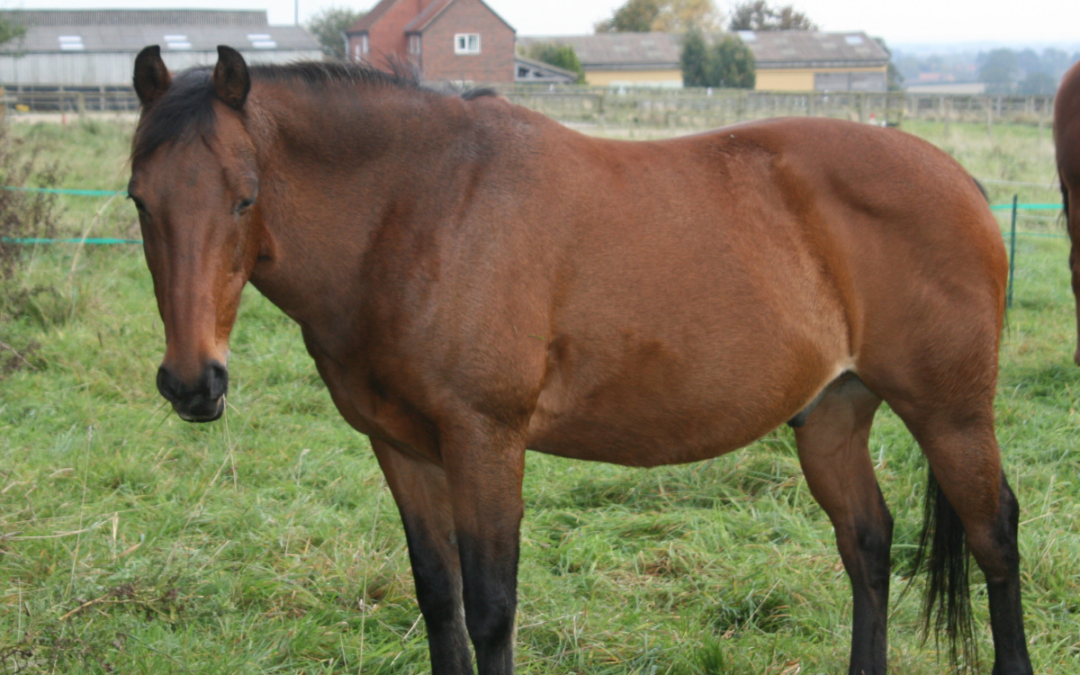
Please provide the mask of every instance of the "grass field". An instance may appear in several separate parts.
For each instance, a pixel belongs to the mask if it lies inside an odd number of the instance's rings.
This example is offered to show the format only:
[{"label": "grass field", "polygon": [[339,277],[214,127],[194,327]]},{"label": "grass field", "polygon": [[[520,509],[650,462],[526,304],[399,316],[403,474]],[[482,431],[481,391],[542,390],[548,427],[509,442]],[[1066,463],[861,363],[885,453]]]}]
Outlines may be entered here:
[{"label": "grass field", "polygon": [[[31,247],[18,289],[50,288],[0,299],[0,340],[18,349],[33,368],[0,354],[0,673],[420,673],[428,671],[425,640],[397,513],[366,442],[338,417],[292,323],[249,288],[232,341],[230,406],[224,421],[210,425],[186,425],[164,407],[153,382],[164,341],[148,276],[138,248]],[[529,455],[526,479],[517,640],[519,672],[527,674],[817,675],[845,672],[850,636],[850,593],[827,519],[810,497],[799,469],[790,432],[785,427],[744,450],[704,463],[646,471]],[[1080,369],[1071,364],[1074,332],[1064,238],[1026,235],[1018,240],[1016,298],[1003,343],[998,428],[1009,478],[1022,503],[1021,552],[1027,627],[1037,673],[1063,675],[1080,673],[1080,424]],[[945,673],[932,641],[921,643],[917,613],[921,579],[904,595],[921,514],[924,473],[922,456],[897,418],[883,408],[870,441],[881,486],[896,519],[890,663],[898,675]],[[986,183],[996,204],[1019,190],[1021,201],[1056,201],[1049,135],[1034,128],[966,126],[920,123],[907,128],[953,152],[978,178],[1034,184]],[[125,154],[130,125],[100,123],[17,127],[23,153],[38,144],[42,158],[60,161],[68,188],[121,189],[126,182]],[[124,201],[65,199],[64,230],[103,236],[132,236],[135,210]],[[982,575],[972,574],[983,673],[992,657]],[[1026,214],[1021,227],[1042,235],[1062,234],[1052,213]]]}]

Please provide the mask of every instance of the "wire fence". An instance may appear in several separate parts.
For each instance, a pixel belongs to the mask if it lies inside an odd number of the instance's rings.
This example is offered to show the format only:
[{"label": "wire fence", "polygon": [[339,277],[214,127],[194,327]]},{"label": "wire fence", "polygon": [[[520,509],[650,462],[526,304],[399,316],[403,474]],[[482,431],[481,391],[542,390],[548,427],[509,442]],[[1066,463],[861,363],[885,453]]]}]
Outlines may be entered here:
[{"label": "wire fence", "polygon": [[[1023,124],[1048,126],[1051,121],[1054,97],[1050,95],[936,94],[896,92],[795,92],[700,88],[665,89],[647,88],[609,88],[574,85],[500,85],[495,88],[509,100],[562,121],[603,126],[698,129],[711,128],[746,120],[780,116],[822,116],[898,126],[905,120],[919,120]],[[0,110],[16,113],[55,112],[72,114],[138,112],[139,102],[131,87],[8,87],[0,87]]]},{"label": "wire fence", "polygon": [[[1013,294],[1016,269],[1016,243],[1018,237],[1036,237],[1060,239],[1069,239],[1068,235],[1049,232],[1023,231],[1017,229],[1020,212],[1042,211],[1061,212],[1063,204],[1057,203],[1020,203],[1018,195],[1014,194],[1011,203],[990,205],[991,212],[1004,212],[1010,213],[1010,224],[1008,230],[1002,233],[1007,236],[1009,267],[1007,291],[1007,307],[1011,309],[1013,302]],[[98,246],[123,245],[140,245],[144,242],[140,239],[108,238],[93,238],[85,236],[73,238],[0,237],[0,243],[25,246],[38,245],[71,244]],[[123,190],[116,191],[10,186],[0,186],[0,189],[82,197],[113,197],[127,193]],[[1013,181],[995,181],[991,179],[979,179],[983,182],[993,182],[1024,185],[1046,186]]]}]

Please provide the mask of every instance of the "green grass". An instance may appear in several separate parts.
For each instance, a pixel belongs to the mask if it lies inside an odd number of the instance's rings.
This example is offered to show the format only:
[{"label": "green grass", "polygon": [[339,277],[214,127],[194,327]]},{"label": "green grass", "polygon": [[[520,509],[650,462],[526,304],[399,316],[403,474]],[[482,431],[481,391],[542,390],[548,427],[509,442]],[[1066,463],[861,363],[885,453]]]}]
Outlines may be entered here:
[{"label": "green grass", "polygon": [[[153,383],[164,342],[147,272],[137,248],[39,248],[29,249],[23,287],[47,286],[54,291],[7,303],[0,339],[22,349],[34,368],[6,369],[0,380],[0,673],[420,673],[428,671],[426,648],[397,513],[365,439],[349,429],[336,413],[292,323],[249,288],[232,341],[230,408],[223,423],[186,425],[162,405]],[[850,593],[828,522],[805,488],[789,431],[782,429],[744,450],[704,463],[645,471],[530,454],[526,478],[517,642],[519,671],[528,674],[781,675],[845,672],[850,636]],[[1024,600],[1033,660],[1039,673],[1076,674],[1080,656],[1080,465],[1078,453],[1080,370],[1070,363],[1075,337],[1063,238],[1020,237],[1015,299],[1003,345],[998,428],[1009,477],[1021,500]],[[902,596],[919,526],[924,475],[921,454],[897,418],[883,409],[870,442],[882,488],[896,518],[890,658],[893,673],[927,675],[945,672],[932,643],[921,644],[917,614],[920,579]],[[910,128],[949,149],[979,178],[1048,182],[1052,169],[1047,137],[1030,128],[952,126],[948,141],[940,124]],[[17,128],[66,162],[68,187],[123,188],[127,126]],[[984,673],[991,658],[985,588],[977,572],[972,583]],[[96,234],[124,234],[135,218],[125,202]],[[70,203],[65,224],[77,231],[103,202]],[[1023,227],[1060,234],[1058,223],[1032,220]],[[1053,200],[1032,193],[1023,200]]]}]

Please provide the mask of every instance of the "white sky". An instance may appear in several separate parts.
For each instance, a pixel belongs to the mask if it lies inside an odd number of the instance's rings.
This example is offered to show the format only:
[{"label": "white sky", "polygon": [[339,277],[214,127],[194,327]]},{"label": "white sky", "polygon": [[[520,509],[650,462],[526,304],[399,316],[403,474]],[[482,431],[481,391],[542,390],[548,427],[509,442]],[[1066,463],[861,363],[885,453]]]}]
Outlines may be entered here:
[{"label": "white sky", "polygon": [[[991,42],[1007,44],[1080,44],[1080,1],[1075,0],[838,0],[797,0],[793,3],[826,31],[863,30],[874,36],[884,37],[889,44],[933,43],[945,45],[972,42]],[[591,33],[593,23],[610,15],[625,0],[485,0],[522,35],[578,34]],[[8,9],[105,8],[160,8],[267,9],[272,24],[292,24],[295,0],[95,0],[0,0],[0,7]],[[378,0],[299,0],[301,22],[322,7],[333,5],[370,9]],[[730,4],[729,0],[715,0],[723,10]],[[787,0],[774,0],[773,4],[784,4]]]}]

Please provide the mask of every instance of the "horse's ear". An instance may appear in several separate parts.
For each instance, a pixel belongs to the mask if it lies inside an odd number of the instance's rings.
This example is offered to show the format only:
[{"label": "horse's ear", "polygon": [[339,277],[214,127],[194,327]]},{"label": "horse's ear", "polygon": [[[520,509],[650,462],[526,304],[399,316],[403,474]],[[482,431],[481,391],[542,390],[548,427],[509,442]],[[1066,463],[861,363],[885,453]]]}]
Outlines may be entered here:
[{"label": "horse's ear", "polygon": [[218,50],[219,59],[213,73],[213,84],[215,92],[220,99],[235,110],[242,110],[251,86],[250,78],[247,66],[241,54],[237,51],[227,46],[219,45]]},{"label": "horse's ear", "polygon": [[142,106],[146,107],[166,93],[171,83],[171,76],[160,55],[160,46],[152,45],[142,49],[135,60],[134,77],[134,87]]}]

